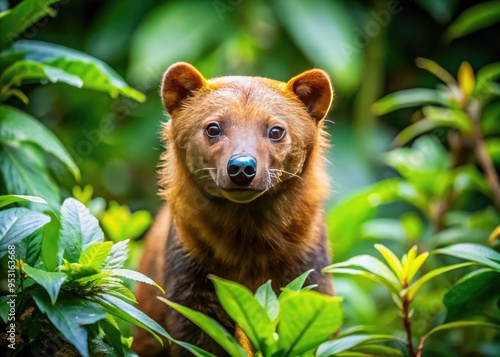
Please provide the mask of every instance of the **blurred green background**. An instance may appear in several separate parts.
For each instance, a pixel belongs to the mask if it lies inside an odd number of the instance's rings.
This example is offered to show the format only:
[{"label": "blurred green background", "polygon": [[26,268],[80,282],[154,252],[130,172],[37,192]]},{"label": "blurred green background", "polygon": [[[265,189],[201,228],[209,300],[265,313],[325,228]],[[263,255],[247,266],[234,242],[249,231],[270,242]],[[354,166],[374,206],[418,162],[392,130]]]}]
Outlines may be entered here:
[{"label": "blurred green background", "polygon": [[[389,148],[394,134],[408,123],[409,111],[399,111],[382,119],[376,118],[370,113],[370,105],[384,94],[411,87],[434,87],[438,79],[415,66],[415,57],[432,58],[455,75],[462,60],[468,60],[475,69],[500,58],[500,48],[494,44],[498,42],[499,26],[493,26],[448,43],[444,34],[448,24],[471,3],[467,1],[446,0],[436,1],[344,1],[224,0],[218,1],[89,0],[85,1],[62,1],[54,6],[59,14],[54,18],[44,19],[24,34],[22,38],[52,42],[82,51],[105,61],[127,80],[129,84],[147,95],[144,105],[123,97],[114,99],[90,90],[82,90],[63,84],[33,87],[27,112],[38,118],[55,133],[69,150],[83,173],[81,185],[92,184],[95,195],[130,206],[132,210],[145,209],[156,212],[162,203],[157,196],[156,168],[163,145],[160,138],[160,123],[166,119],[158,93],[162,72],[172,63],[179,60],[191,62],[207,77],[226,75],[259,75],[285,81],[304,70],[319,66],[329,72],[336,91],[336,98],[329,119],[335,122],[326,124],[331,135],[330,165],[333,193],[329,200],[329,206],[358,188],[392,174],[377,159],[377,154]],[[67,187],[71,187],[73,179],[66,172]],[[12,99],[9,104],[24,107],[18,100]]]},{"label": "blurred green background", "polygon": [[[134,217],[144,229],[149,223],[148,211],[154,215],[163,203],[157,194],[157,166],[162,150],[161,123],[167,119],[158,94],[161,75],[175,61],[187,61],[196,66],[207,78],[225,75],[257,75],[285,81],[303,71],[315,67],[324,68],[330,75],[337,95],[326,125],[333,143],[328,153],[332,192],[325,211],[332,212],[346,198],[373,183],[398,176],[396,170],[384,164],[383,154],[393,147],[392,141],[398,133],[412,122],[414,109],[402,109],[378,118],[371,113],[371,105],[386,94],[410,88],[435,88],[440,82],[434,75],[416,66],[416,57],[428,58],[438,63],[455,77],[462,61],[470,62],[474,72],[488,64],[500,60],[498,11],[478,20],[470,14],[460,30],[450,25],[472,6],[481,3],[498,5],[498,1],[420,0],[335,1],[331,0],[203,0],[180,1],[137,0],[63,0],[53,5],[57,12],[56,18],[44,18],[25,32],[20,39],[41,40],[70,47],[101,59],[114,69],[132,86],[148,96],[144,104],[124,97],[112,98],[104,94],[59,83],[42,86],[29,84],[23,88],[31,100],[26,108],[18,99],[10,98],[6,104],[21,108],[40,120],[59,138],[71,154],[83,175],[79,183],[62,167],[52,167],[61,182],[63,197],[74,195],[88,205],[92,196],[105,198],[99,204],[114,201],[142,214]],[[361,253],[376,254],[372,243],[382,236],[399,257],[413,243],[426,250],[435,248],[428,237],[441,229],[408,204],[397,202],[379,207],[375,217],[402,219],[415,222],[414,235],[397,231],[378,231],[375,224],[361,226],[369,219],[355,210],[344,212],[342,216],[329,215],[330,230],[336,220],[350,223],[349,242],[333,237],[335,244],[334,261],[342,261]],[[346,297],[346,326],[372,324],[401,332],[401,323],[385,290],[365,281],[335,276],[336,293]],[[426,290],[415,303],[418,309],[414,319],[415,334],[420,336],[433,325],[444,321],[442,296],[458,276]],[[99,218],[108,236],[115,241],[140,235],[141,229],[134,232],[125,231],[132,221],[126,209],[112,202],[107,212]],[[473,212],[487,207],[489,200],[477,193],[467,194],[468,203],[457,208]],[[493,209],[487,213],[494,225],[474,241],[486,244],[487,237],[500,220],[498,212]],[[468,335],[467,331],[454,333],[448,340],[454,344]],[[471,339],[492,337],[481,330],[474,330]],[[74,184],[81,186],[92,185],[93,191],[74,192]],[[464,215],[450,218],[451,225],[465,221]],[[493,357],[496,344],[482,346]],[[436,339],[433,351],[447,352]],[[430,265],[439,266],[449,261],[433,259]],[[427,148],[437,146],[427,140]],[[19,1],[9,1],[11,8]],[[0,11],[6,2],[0,0]],[[440,140],[446,142],[442,130]],[[358,236],[363,228],[365,236]]]}]

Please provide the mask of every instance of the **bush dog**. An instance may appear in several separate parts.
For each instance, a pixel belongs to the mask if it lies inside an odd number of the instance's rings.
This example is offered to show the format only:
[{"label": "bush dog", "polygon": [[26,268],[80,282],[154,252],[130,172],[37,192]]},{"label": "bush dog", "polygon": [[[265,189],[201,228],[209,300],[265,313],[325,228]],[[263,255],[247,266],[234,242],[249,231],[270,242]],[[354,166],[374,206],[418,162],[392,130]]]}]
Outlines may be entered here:
[{"label": "bush dog", "polygon": [[[333,91],[328,75],[320,69],[308,70],[285,83],[261,77],[228,76],[207,80],[189,63],[176,63],[167,69],[162,81],[161,94],[163,105],[172,119],[165,124],[163,134],[168,148],[162,156],[160,175],[161,194],[167,201],[146,238],[145,248],[139,270],[163,285],[168,299],[201,312],[216,319],[229,331],[235,333],[248,348],[248,342],[219,304],[212,283],[206,276],[211,274],[238,282],[253,290],[270,279],[276,292],[300,274],[310,269],[315,269],[308,279],[307,284],[318,284],[317,291],[333,295],[331,278],[318,272],[330,262],[326,234],[323,205],[328,189],[324,152],[327,142],[323,124],[333,98]],[[194,344],[218,356],[227,355],[213,340],[192,323],[156,299],[158,291],[153,287],[140,283],[137,293],[140,309],[160,323],[176,339]],[[175,345],[162,347],[153,337],[143,330],[136,330],[133,348],[142,356],[160,355],[187,356],[192,354]]]}]

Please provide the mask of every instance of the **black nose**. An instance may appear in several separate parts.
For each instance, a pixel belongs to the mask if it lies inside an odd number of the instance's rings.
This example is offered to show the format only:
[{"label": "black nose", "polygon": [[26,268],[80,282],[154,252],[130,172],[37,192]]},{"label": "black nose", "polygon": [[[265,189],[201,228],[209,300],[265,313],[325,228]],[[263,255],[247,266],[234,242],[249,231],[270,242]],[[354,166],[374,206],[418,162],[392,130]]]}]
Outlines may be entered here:
[{"label": "black nose", "polygon": [[238,154],[231,157],[228,162],[227,168],[230,179],[235,183],[240,186],[248,186],[256,175],[257,165],[256,160],[253,156],[245,154]]}]

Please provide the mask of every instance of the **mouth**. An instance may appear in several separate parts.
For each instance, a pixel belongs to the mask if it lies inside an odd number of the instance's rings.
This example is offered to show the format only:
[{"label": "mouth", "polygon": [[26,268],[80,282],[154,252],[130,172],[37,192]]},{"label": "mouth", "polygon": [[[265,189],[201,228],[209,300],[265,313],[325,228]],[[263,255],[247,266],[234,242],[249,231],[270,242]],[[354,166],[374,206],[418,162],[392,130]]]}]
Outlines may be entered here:
[{"label": "mouth", "polygon": [[257,190],[249,188],[225,188],[219,187],[221,193],[223,197],[233,202],[238,203],[246,203],[250,202],[254,200],[266,191]]}]

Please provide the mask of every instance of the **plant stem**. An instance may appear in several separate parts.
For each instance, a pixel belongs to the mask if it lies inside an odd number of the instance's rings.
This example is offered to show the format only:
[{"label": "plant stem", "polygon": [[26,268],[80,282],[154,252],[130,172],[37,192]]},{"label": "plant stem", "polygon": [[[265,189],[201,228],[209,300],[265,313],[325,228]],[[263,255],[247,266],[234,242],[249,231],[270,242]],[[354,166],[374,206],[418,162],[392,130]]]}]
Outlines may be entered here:
[{"label": "plant stem", "polygon": [[499,211],[500,209],[500,181],[494,165],[486,150],[486,146],[479,127],[480,109],[479,101],[471,101],[467,109],[467,112],[471,120],[473,129],[474,149],[475,152],[480,165],[485,173],[488,183],[492,191],[493,199],[494,204]]},{"label": "plant stem", "polygon": [[417,353],[416,357],[421,357],[423,350],[425,342],[428,336],[429,335],[423,335],[421,339],[419,344]]},{"label": "plant stem", "polygon": [[412,341],[411,324],[411,319],[409,315],[409,308],[410,302],[407,298],[406,295],[403,299],[402,307],[403,309],[403,321],[407,336],[407,345],[408,353],[410,357],[416,357]]}]

